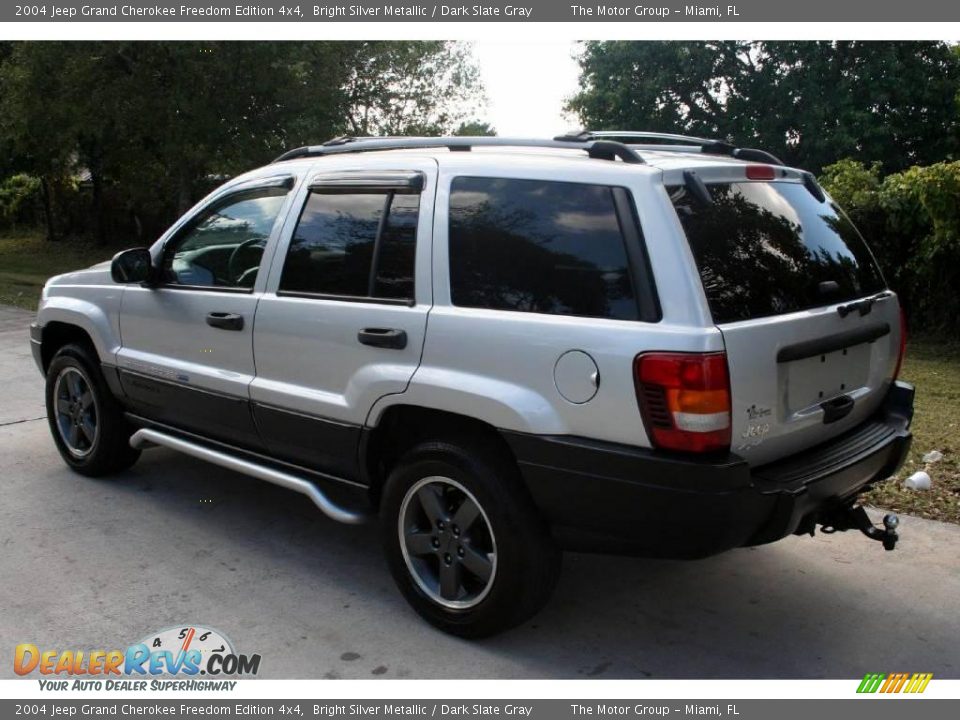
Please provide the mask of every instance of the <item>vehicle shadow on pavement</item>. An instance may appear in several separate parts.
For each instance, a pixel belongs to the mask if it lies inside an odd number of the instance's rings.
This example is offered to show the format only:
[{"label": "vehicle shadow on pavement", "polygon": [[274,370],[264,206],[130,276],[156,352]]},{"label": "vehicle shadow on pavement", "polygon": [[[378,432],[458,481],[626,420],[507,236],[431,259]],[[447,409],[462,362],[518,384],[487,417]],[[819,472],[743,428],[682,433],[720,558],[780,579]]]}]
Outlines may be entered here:
[{"label": "vehicle shadow on pavement", "polygon": [[[471,643],[444,635],[422,622],[400,597],[382,560],[376,523],[351,527],[331,522],[300,495],[161,449],[147,451],[135,467],[111,481],[82,479],[45,457],[35,493],[49,498],[54,513],[83,518],[71,532],[83,538],[88,552],[69,560],[61,572],[84,578],[83,586],[109,588],[109,600],[97,590],[79,590],[74,602],[111,607],[105,618],[72,615],[77,635],[59,640],[73,646],[88,637],[101,644],[109,620],[110,637],[122,630],[133,640],[150,631],[183,622],[205,623],[226,633],[242,651],[262,654],[264,677],[713,678],[820,677],[855,678],[867,672],[928,671],[939,677],[956,675],[955,648],[960,635],[955,604],[928,601],[929,563],[940,563],[940,589],[955,599],[960,589],[955,554],[945,574],[941,558],[916,557],[910,539],[909,518],[901,548],[891,554],[857,534],[788,539],[770,547],[737,550],[704,561],[684,562],[569,554],[555,596],[546,609],[522,627],[490,639]],[[39,572],[57,575],[60,556],[35,548],[33,562],[54,562]],[[56,616],[42,621],[57,628]]]}]

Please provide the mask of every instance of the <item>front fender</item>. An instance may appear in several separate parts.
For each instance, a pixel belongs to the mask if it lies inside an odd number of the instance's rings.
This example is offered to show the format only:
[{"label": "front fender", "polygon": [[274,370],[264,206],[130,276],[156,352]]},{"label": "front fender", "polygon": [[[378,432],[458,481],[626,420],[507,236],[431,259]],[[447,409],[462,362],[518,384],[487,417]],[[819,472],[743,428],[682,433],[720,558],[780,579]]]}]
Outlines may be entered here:
[{"label": "front fender", "polygon": [[89,336],[101,361],[112,365],[115,361],[115,356],[121,346],[119,326],[119,312],[123,288],[118,286],[111,287],[97,286],[73,286],[70,296],[60,293],[64,289],[59,286],[51,286],[48,291],[38,310],[37,322],[40,327],[45,329],[52,323],[62,323],[80,328]]}]

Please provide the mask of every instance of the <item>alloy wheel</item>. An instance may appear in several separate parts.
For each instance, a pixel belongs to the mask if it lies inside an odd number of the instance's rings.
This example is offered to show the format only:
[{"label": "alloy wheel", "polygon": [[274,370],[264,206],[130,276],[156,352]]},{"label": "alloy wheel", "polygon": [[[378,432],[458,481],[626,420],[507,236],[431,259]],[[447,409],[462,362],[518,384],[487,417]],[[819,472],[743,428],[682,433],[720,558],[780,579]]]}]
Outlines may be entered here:
[{"label": "alloy wheel", "polygon": [[99,422],[97,401],[90,382],[80,370],[74,367],[67,367],[60,372],[55,382],[53,394],[55,403],[56,425],[60,436],[70,454],[77,458],[83,458],[90,454],[96,445],[99,435]]},{"label": "alloy wheel", "polygon": [[488,594],[495,580],[497,565],[496,542],[489,519],[477,499],[462,484],[448,477],[431,476],[421,479],[410,487],[401,504],[398,526],[401,549],[408,570],[419,587],[435,602],[450,609],[467,610],[479,604]]}]

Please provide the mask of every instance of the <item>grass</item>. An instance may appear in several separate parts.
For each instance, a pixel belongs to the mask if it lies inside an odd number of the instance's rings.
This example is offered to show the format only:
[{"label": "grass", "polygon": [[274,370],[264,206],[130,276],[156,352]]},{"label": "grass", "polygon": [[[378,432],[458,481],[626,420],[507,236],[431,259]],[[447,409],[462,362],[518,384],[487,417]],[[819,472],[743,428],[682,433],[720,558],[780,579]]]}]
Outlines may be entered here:
[{"label": "grass", "polygon": [[[941,338],[921,337],[910,341],[901,377],[917,387],[913,446],[907,462],[896,478],[877,487],[865,497],[868,502],[882,508],[931,519],[960,523],[960,340],[946,341]],[[107,248],[73,240],[50,243],[34,232],[0,236],[0,303],[35,309],[44,283],[49,276],[85,267],[109,258],[118,248]],[[932,477],[932,490],[916,491],[903,488],[902,483],[910,474],[923,468]],[[945,456],[938,463],[924,464],[921,457],[930,450],[939,450]]]},{"label": "grass", "polygon": [[0,304],[12,305],[28,309],[36,309],[43,285],[49,277],[88,266],[109,259],[119,248],[104,247],[76,240],[48,242],[37,232],[19,232],[0,235]]},{"label": "grass", "polygon": [[[868,503],[896,512],[960,524],[960,341],[926,337],[910,340],[900,378],[916,386],[915,414],[912,427],[914,438],[910,454],[904,466],[895,478],[876,487],[865,497]],[[925,470],[932,479],[931,491],[918,491],[904,488],[902,482],[917,470]],[[943,454],[943,459],[934,463],[923,464],[922,455],[937,449]]]}]

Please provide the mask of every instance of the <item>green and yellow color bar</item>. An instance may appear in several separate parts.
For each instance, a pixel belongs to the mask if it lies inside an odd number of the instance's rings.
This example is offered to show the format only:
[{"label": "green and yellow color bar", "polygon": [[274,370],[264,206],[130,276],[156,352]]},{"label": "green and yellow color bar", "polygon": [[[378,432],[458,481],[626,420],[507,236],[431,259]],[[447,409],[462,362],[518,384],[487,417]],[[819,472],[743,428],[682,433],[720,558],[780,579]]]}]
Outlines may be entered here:
[{"label": "green and yellow color bar", "polygon": [[933,673],[894,673],[890,674],[874,673],[868,673],[863,678],[856,692],[861,693],[923,693],[933,676]]}]

